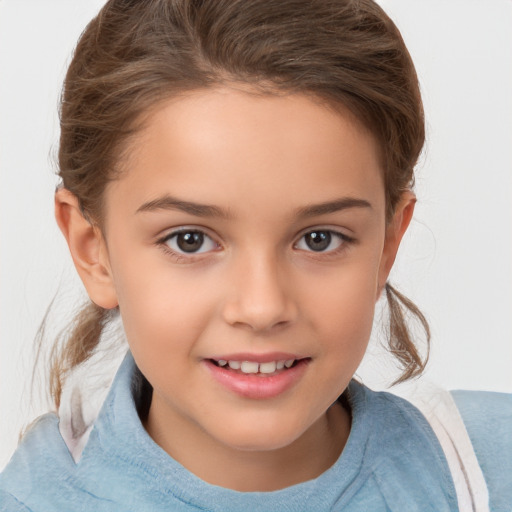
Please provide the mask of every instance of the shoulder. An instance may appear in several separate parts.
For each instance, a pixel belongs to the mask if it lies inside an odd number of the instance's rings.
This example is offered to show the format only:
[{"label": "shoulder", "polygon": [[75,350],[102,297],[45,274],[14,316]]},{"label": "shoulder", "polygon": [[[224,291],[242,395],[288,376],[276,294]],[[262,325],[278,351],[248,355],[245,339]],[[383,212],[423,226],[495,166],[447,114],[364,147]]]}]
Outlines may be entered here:
[{"label": "shoulder", "polygon": [[474,450],[488,486],[490,499],[491,510],[510,510],[512,506],[512,394],[476,391],[452,391],[451,393],[456,403],[473,446]]},{"label": "shoulder", "polygon": [[27,507],[28,498],[32,499],[36,495],[43,492],[50,481],[64,474],[75,464],[59,432],[58,419],[55,414],[50,413],[37,418],[23,437],[21,442],[5,469],[0,475],[0,511],[8,510],[23,511],[31,510]]},{"label": "shoulder", "polygon": [[[350,390],[354,396],[352,400],[353,412],[361,416],[360,408],[365,410],[364,418],[366,422],[371,422],[376,437],[381,444],[384,440],[387,446],[392,442],[404,449],[404,443],[411,443],[418,447],[431,448],[439,454],[443,453],[435,435],[429,423],[422,412],[410,401],[400,396],[384,391],[374,391],[362,385],[355,386],[351,385]],[[400,455],[401,449],[396,451]]]},{"label": "shoulder", "polygon": [[416,509],[418,502],[423,504],[422,510],[448,511],[455,510],[457,501],[456,492],[446,458],[437,437],[423,414],[410,402],[391,393],[371,390],[359,384],[350,384],[349,391],[349,399],[353,414],[353,420],[351,434],[352,440],[359,439],[357,444],[358,458],[364,451],[362,472],[370,471],[386,503],[394,510]]},{"label": "shoulder", "polygon": [[25,506],[17,500],[14,496],[7,492],[0,490],[0,512],[31,512],[30,509]]},{"label": "shoulder", "polygon": [[[466,427],[471,436],[470,428],[472,430],[491,427],[491,431],[497,435],[507,432],[510,434],[510,428],[512,420],[512,394],[481,391],[468,391],[456,390],[450,392],[453,397],[464,420]],[[503,441],[508,441],[508,445],[512,446],[511,436],[510,435]]]},{"label": "shoulder", "polygon": [[[423,436],[429,439],[435,440],[436,438],[432,431],[428,422],[425,417],[411,401],[392,393],[383,391],[374,391],[362,385],[358,385],[357,392],[360,396],[357,400],[357,408],[364,407],[368,413],[368,419],[382,427],[387,427],[384,432],[380,432],[378,436],[390,436],[397,439],[400,443],[400,434],[396,434],[403,431]],[[351,391],[357,390],[353,385]]]}]

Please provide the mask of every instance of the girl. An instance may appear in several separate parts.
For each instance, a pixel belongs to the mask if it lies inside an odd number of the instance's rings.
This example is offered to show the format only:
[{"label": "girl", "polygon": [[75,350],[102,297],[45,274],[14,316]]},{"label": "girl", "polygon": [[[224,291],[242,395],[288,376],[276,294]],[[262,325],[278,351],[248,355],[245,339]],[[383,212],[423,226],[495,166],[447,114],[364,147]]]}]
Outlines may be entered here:
[{"label": "girl", "polygon": [[[403,381],[420,374],[425,363],[403,319],[407,309],[429,331],[420,311],[386,281],[414,210],[413,169],[424,142],[422,107],[414,68],[398,31],[381,9],[371,1],[142,1],[111,0],[83,33],[66,78],[61,106],[60,185],[55,195],[56,217],[91,301],[78,317],[65,346],[52,362],[51,389],[61,418],[49,413],[35,422],[0,479],[0,510],[458,510],[507,510],[512,502],[510,419],[510,399],[504,396],[460,393],[455,396],[464,424],[448,396],[426,407],[428,419],[411,404],[390,394],[373,392],[351,379],[368,344],[377,299],[384,294],[390,306],[389,347],[403,365]],[[67,377],[97,354],[101,334],[119,314],[130,347],[97,418],[90,422],[80,392]],[[493,446],[488,446],[490,425],[494,429]]]}]

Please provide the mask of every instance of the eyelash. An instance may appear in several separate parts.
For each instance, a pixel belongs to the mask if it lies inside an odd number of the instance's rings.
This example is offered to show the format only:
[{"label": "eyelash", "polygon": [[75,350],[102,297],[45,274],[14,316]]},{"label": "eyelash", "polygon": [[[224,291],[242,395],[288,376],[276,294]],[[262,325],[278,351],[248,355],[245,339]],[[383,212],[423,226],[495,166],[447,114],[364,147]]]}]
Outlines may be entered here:
[{"label": "eyelash", "polygon": [[[350,245],[356,242],[354,238],[349,236],[344,233],[331,229],[319,227],[321,228],[313,229],[310,228],[300,236],[299,240],[294,244],[294,248],[305,251],[310,257],[319,258],[323,258],[334,257],[347,250]],[[329,234],[329,243],[331,243],[333,238],[337,238],[339,242],[339,245],[333,249],[326,251],[318,251],[303,249],[298,247],[301,242],[307,243],[305,240],[305,236],[315,234]]]},{"label": "eyelash", "polygon": [[[161,238],[155,243],[167,254],[171,256],[176,262],[193,262],[198,256],[212,252],[221,247],[217,242],[202,229],[194,228],[182,228],[168,234]],[[310,257],[320,257],[324,258],[338,255],[347,249],[349,245],[357,242],[354,238],[335,230],[326,228],[310,229],[299,236],[298,242],[294,243],[293,248],[310,254]],[[203,239],[208,239],[211,243],[215,245],[214,249],[192,252],[183,252],[169,247],[169,241],[176,238],[181,234],[187,234],[200,235]],[[305,237],[314,233],[329,234],[329,245],[332,241],[333,236],[339,240],[339,246],[327,251],[316,251],[297,247],[305,238]]]},{"label": "eyelash", "polygon": [[204,230],[196,228],[181,228],[166,235],[157,241],[157,245],[167,254],[171,256],[176,262],[193,262],[197,257],[199,255],[214,251],[215,249],[204,251],[186,253],[169,247],[169,241],[177,237],[181,234],[190,234],[199,235],[205,239],[210,240],[217,248],[221,247],[218,243],[214,241],[212,237],[207,234]]}]

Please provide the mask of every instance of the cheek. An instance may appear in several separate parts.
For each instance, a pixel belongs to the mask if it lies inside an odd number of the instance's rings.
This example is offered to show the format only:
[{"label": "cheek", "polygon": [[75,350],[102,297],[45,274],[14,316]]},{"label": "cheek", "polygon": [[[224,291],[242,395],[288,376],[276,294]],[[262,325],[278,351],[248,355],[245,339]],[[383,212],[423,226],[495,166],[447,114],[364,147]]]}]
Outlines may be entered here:
[{"label": "cheek", "polygon": [[335,346],[340,357],[344,358],[351,354],[355,357],[362,357],[370,336],[373,324],[378,273],[378,265],[373,258],[369,264],[348,265],[337,272],[325,277],[325,281],[316,288],[309,301],[309,309],[315,313],[312,317],[315,323],[314,329],[320,332],[326,340],[330,340],[329,347]]},{"label": "cheek", "polygon": [[187,343],[193,338],[197,338],[207,322],[216,303],[215,296],[216,286],[204,286],[204,277],[198,272],[183,269],[175,270],[162,259],[153,260],[151,264],[130,257],[130,261],[118,259],[114,280],[124,327],[130,345],[135,351],[137,344],[166,352],[188,349]]}]

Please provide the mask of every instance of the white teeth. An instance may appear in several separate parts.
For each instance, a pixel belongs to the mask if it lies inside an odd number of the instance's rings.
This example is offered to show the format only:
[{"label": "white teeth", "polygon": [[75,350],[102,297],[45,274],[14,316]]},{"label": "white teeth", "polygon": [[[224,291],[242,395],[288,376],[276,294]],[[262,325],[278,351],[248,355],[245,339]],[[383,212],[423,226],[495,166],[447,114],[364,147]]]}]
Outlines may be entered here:
[{"label": "white teeth", "polygon": [[216,361],[219,367],[223,367],[230,366],[228,367],[234,370],[241,370],[241,372],[248,374],[262,373],[263,374],[271,374],[277,371],[279,371],[285,368],[290,368],[294,363],[296,359],[272,361],[261,363],[250,361],[246,361],[226,360],[220,359]]},{"label": "white teeth", "polygon": [[277,365],[275,361],[271,361],[273,362],[261,363],[259,365],[259,369],[260,373],[270,374],[271,373],[275,372],[276,370]]},{"label": "white teeth", "polygon": [[259,365],[257,362],[243,361],[240,368],[243,373],[258,373]]}]

